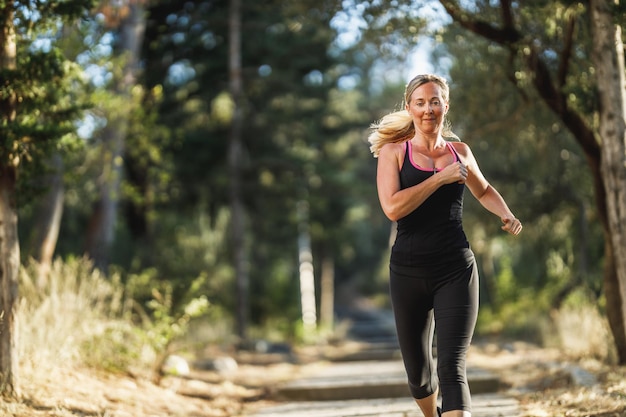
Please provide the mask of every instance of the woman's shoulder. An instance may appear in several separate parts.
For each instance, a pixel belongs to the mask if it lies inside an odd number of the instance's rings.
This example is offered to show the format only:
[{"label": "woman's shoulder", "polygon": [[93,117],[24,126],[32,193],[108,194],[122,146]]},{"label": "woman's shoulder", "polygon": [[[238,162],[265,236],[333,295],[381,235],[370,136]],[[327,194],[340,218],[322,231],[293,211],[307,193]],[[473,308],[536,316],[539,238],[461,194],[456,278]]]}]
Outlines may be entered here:
[{"label": "woman's shoulder", "polygon": [[381,155],[383,153],[387,154],[400,155],[398,154],[404,155],[404,154],[406,147],[406,141],[401,141],[403,142],[399,142],[387,143],[381,147],[380,151]]},{"label": "woman's shoulder", "polygon": [[454,149],[454,150],[462,156],[467,156],[471,154],[471,150],[468,144],[465,143],[460,141],[448,141],[448,142]]}]

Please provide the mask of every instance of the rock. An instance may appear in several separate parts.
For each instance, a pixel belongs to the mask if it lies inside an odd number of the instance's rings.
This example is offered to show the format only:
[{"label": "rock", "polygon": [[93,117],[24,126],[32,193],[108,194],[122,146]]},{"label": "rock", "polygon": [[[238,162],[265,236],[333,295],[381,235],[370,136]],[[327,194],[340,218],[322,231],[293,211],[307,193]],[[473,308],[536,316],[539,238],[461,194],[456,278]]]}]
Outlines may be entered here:
[{"label": "rock", "polygon": [[228,356],[221,356],[223,357],[218,357],[195,362],[194,367],[198,369],[205,370],[215,371],[221,374],[237,371],[238,365],[237,361],[233,358]]},{"label": "rock", "polygon": [[214,360],[214,368],[217,372],[222,373],[226,373],[236,371],[238,368],[238,364],[236,360],[231,357],[226,356],[222,357],[219,357]]},{"label": "rock", "polygon": [[166,359],[162,369],[165,374],[179,376],[187,376],[190,372],[190,368],[188,363],[185,359],[180,356],[176,355],[169,355]]},{"label": "rock", "polygon": [[598,382],[596,376],[582,368],[577,366],[569,366],[568,369],[572,379],[572,381],[575,385],[585,387],[591,387],[595,386]]}]

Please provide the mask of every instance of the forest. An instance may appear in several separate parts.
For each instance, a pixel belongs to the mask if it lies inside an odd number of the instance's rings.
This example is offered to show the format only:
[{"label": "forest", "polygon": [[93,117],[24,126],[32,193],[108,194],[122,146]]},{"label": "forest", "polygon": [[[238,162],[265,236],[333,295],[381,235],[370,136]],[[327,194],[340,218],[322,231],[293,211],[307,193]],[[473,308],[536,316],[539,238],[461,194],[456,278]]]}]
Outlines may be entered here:
[{"label": "forest", "polygon": [[[254,339],[293,344],[316,343],[333,336],[334,309],[359,297],[387,309],[389,242],[395,226],[383,215],[376,193],[376,162],[367,143],[370,125],[388,112],[401,108],[404,86],[418,71],[442,74],[451,84],[449,117],[453,131],[472,148],[483,172],[524,224],[524,232],[515,239],[500,230],[500,220],[466,195],[464,225],[481,272],[481,306],[477,334],[502,336],[545,345],[561,345],[564,333],[593,334],[581,350],[616,363],[626,364],[626,257],[624,232],[626,205],[624,47],[601,34],[600,29],[617,32],[626,25],[624,6],[601,1],[470,2],[411,0],[233,0],[6,0],[0,2],[3,32],[0,36],[0,112],[2,116],[0,159],[0,274],[3,318],[0,351],[3,386],[18,391],[19,363],[32,358],[34,348],[17,345],[10,335],[20,332],[22,340],[37,336],[37,326],[52,325],[58,335],[81,328],[71,353],[103,368],[133,368],[147,345],[155,351],[148,362],[160,364],[176,346],[243,346]],[[60,330],[48,315],[66,314],[49,306],[60,287],[74,291],[75,301],[56,299],[57,306],[77,312]],[[613,59],[598,45],[598,39],[608,39]],[[98,322],[100,313],[108,324],[86,326],[80,321]],[[90,345],[91,355],[74,351]],[[619,76],[607,74],[613,62]]]}]

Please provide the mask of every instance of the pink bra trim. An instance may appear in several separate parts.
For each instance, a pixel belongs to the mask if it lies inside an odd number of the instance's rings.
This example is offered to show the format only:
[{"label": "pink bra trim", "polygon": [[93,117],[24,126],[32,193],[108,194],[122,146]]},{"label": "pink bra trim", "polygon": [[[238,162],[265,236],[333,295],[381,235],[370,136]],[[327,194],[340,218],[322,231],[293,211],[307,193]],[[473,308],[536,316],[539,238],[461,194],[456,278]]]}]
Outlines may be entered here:
[{"label": "pink bra trim", "polygon": [[[436,168],[426,168],[422,167],[416,163],[414,161],[412,155],[412,149],[411,140],[407,141],[407,147],[406,152],[409,152],[409,159],[412,165],[417,169],[422,171],[431,172],[436,172]],[[449,142],[445,142],[450,152],[453,156],[454,158],[454,162],[458,162],[458,157],[452,146],[453,145]]]}]

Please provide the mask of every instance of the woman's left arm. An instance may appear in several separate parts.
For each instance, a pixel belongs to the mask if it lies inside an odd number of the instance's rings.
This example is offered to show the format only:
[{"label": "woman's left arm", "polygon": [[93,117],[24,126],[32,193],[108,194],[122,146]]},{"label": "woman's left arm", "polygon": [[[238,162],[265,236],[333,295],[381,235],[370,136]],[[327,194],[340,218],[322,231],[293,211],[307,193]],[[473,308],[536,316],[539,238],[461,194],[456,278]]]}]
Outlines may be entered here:
[{"label": "woman's left arm", "polygon": [[455,142],[454,146],[468,170],[468,176],[466,180],[466,185],[474,196],[480,203],[484,207],[489,211],[499,217],[503,223],[502,230],[515,235],[519,234],[522,229],[522,224],[514,215],[499,192],[492,186],[491,186],[482,173],[474,156],[471,150],[467,144],[460,142]]}]

